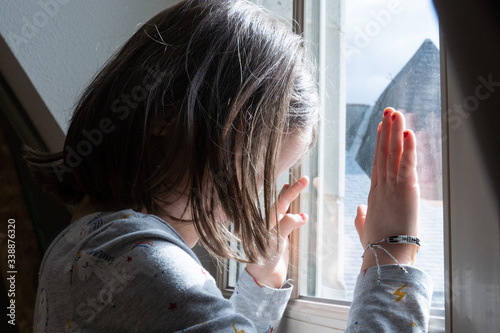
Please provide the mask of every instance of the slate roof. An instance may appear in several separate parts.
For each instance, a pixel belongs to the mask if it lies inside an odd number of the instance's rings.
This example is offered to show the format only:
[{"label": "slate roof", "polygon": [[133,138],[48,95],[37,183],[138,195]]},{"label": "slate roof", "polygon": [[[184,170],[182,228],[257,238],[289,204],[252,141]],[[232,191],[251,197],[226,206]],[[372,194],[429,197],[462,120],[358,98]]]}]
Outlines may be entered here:
[{"label": "slate roof", "polygon": [[436,160],[434,156],[441,156],[441,145],[432,145],[441,135],[441,110],[439,58],[439,51],[430,39],[426,39],[411,59],[395,77],[381,95],[372,109],[367,130],[364,134],[360,148],[357,153],[356,160],[367,175],[371,174],[373,152],[376,144],[376,131],[381,118],[382,111],[386,106],[391,106],[407,115],[407,127],[416,132],[421,147],[419,147],[420,161],[425,161],[432,164],[431,168],[422,169],[421,175],[423,183],[423,198],[434,199],[439,198],[441,193],[440,185],[433,186],[432,184],[441,183],[440,179],[433,178],[437,173],[427,174],[425,170],[441,168],[440,159]]},{"label": "slate roof", "polygon": [[346,119],[346,150],[350,149],[359,130],[362,121],[365,117],[366,113],[371,111],[371,107],[369,105],[361,104],[350,104],[347,106],[349,110],[347,111],[349,115]]}]

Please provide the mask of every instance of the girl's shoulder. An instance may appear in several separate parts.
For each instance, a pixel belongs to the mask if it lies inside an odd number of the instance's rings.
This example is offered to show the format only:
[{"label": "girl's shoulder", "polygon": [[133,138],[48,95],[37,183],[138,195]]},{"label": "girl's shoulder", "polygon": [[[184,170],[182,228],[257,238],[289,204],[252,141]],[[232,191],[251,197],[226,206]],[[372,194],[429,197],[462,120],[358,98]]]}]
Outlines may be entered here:
[{"label": "girl's shoulder", "polygon": [[200,266],[199,260],[180,235],[165,221],[154,215],[139,213],[129,209],[115,212],[100,212],[87,215],[75,221],[65,229],[57,236],[49,247],[42,263],[41,270],[58,262],[66,262],[65,272],[69,270],[79,273],[80,280],[86,280],[90,272],[96,272],[105,273],[117,267],[146,272],[168,266],[181,266],[181,270],[189,265]]},{"label": "girl's shoulder", "polygon": [[[210,306],[224,302],[213,278],[203,269],[195,255],[178,234],[166,222],[155,216],[138,213],[131,210],[116,212],[91,214],[75,221],[62,232],[53,243],[45,257],[40,274],[40,282],[41,300],[51,297],[52,322],[66,322],[67,318],[72,317],[72,327],[89,328],[98,331],[151,330],[155,327],[162,326],[184,328],[186,320],[202,322],[201,318],[210,310]],[[37,319],[42,327],[46,318],[45,313]],[[211,299],[207,305],[193,306],[207,299]],[[43,302],[38,305],[37,311],[45,312]],[[231,309],[230,305],[225,305],[227,312]]]},{"label": "girl's shoulder", "polygon": [[152,237],[166,240],[182,247],[187,247],[187,245],[181,236],[165,221],[154,215],[140,213],[130,209],[113,212],[98,212],[81,217],[69,225],[59,236],[55,238],[54,243],[63,240],[72,244],[85,243],[101,242],[105,239],[109,241],[122,242],[126,240],[139,239],[146,237]]}]

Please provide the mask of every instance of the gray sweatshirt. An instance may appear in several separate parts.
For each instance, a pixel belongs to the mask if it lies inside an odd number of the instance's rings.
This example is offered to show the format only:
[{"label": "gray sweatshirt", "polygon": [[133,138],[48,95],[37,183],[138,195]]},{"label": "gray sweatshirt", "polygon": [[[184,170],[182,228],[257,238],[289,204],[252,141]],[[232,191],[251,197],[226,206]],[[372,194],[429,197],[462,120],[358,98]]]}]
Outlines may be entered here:
[{"label": "gray sweatshirt", "polygon": [[[59,234],[50,245],[41,264],[34,322],[34,332],[228,332],[233,333],[276,332],[293,287],[287,283],[279,289],[269,288],[257,282],[245,270],[241,275],[230,301],[223,297],[211,275],[204,270],[196,256],[177,232],[167,223],[156,216],[137,213],[131,209],[117,212],[91,214],[75,221]],[[360,274],[350,315],[348,332],[426,332],[431,291],[431,281],[424,273],[408,266],[408,273],[388,274],[398,266],[382,266],[382,285],[373,284],[377,277],[376,268]]]}]

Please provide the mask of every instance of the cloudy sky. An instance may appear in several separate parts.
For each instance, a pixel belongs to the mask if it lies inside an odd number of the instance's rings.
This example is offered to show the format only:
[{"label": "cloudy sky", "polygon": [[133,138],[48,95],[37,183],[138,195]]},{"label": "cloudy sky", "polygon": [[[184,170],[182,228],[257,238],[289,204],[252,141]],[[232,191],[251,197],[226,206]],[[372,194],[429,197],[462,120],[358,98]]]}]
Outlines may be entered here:
[{"label": "cloudy sky", "polygon": [[346,0],[346,18],[347,102],[373,105],[383,90],[397,74],[417,50],[426,38],[430,38],[439,49],[439,36],[437,19],[431,0]]}]

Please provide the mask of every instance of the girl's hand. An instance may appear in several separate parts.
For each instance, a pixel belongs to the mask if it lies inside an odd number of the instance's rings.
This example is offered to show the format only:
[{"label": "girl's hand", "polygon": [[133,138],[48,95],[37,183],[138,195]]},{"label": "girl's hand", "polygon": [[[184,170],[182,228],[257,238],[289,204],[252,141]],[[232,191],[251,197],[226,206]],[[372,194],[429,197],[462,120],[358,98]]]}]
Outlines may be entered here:
[{"label": "girl's hand", "polygon": [[[370,244],[392,235],[407,235],[418,236],[418,212],[419,188],[416,167],[417,160],[416,155],[416,142],[414,133],[410,130],[405,130],[405,123],[403,114],[387,107],[384,111],[383,120],[378,128],[375,154],[371,178],[371,187],[368,199],[368,207],[362,205],[358,207],[355,223],[363,248]],[[387,250],[402,264],[413,264],[417,249],[417,246],[409,244],[392,244],[382,243],[381,245]],[[375,258],[371,250],[366,250],[361,271],[376,265]],[[380,264],[396,264],[393,260],[383,251],[377,251]]]},{"label": "girl's hand", "polygon": [[[279,194],[277,205],[279,224],[279,235],[275,226],[272,231],[276,241],[279,242],[279,249],[271,259],[262,264],[248,264],[246,268],[247,272],[258,282],[269,287],[276,288],[280,288],[285,281],[287,273],[289,257],[288,237],[292,231],[304,225],[308,219],[307,215],[303,214],[287,214],[289,206],[308,185],[310,180],[306,177],[303,177],[290,187],[287,183]],[[277,243],[272,243],[272,248],[277,249]]]}]

